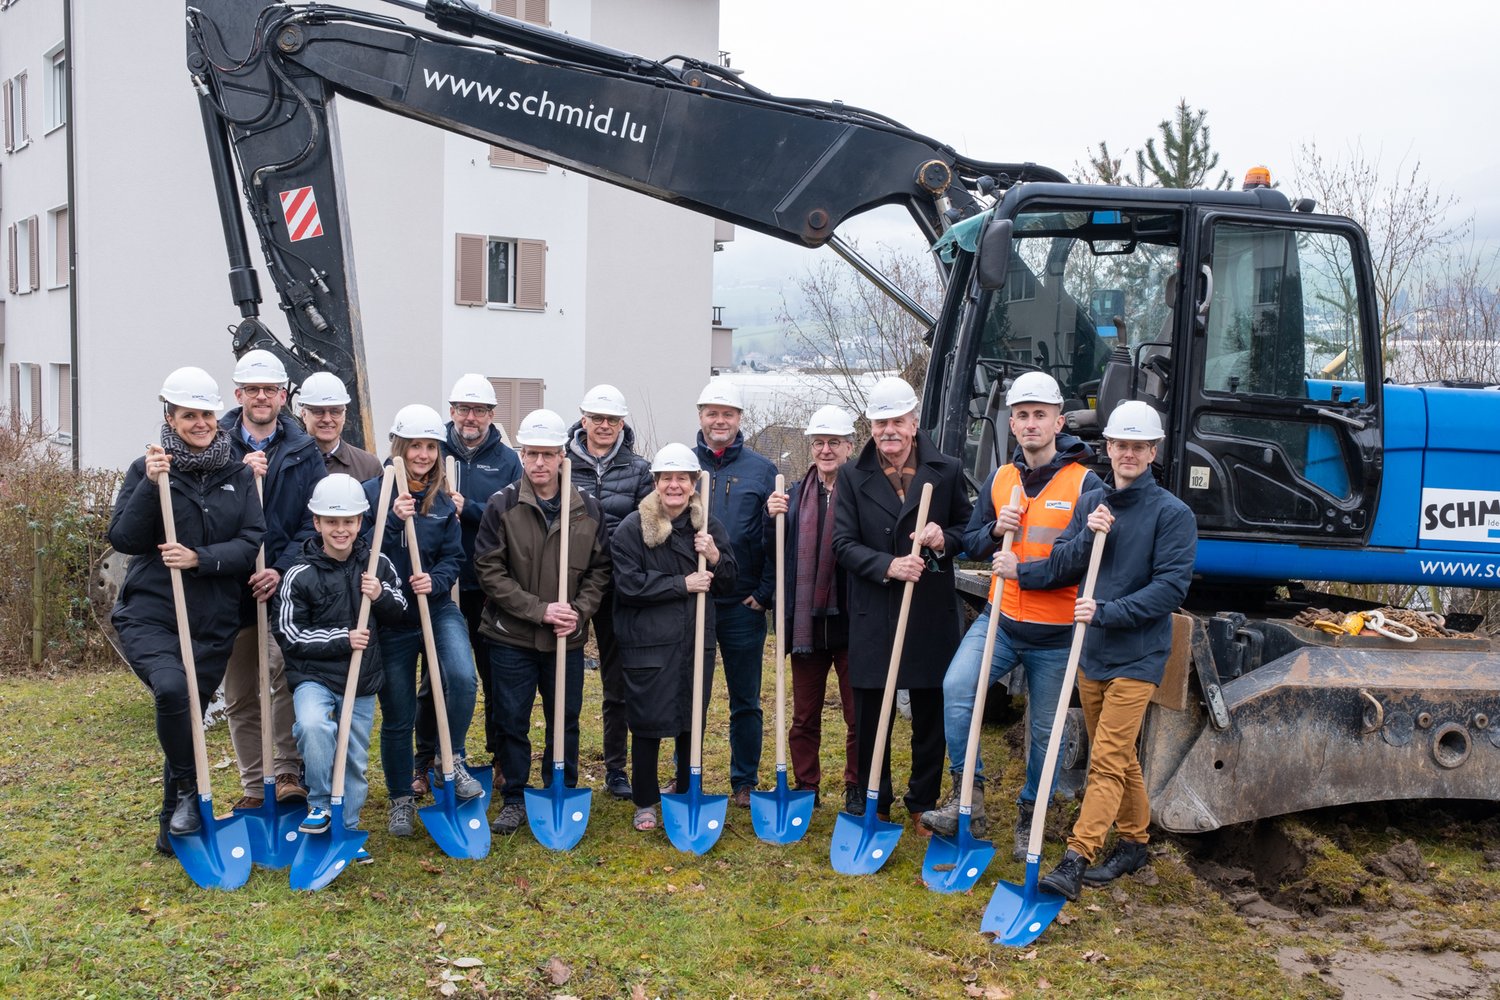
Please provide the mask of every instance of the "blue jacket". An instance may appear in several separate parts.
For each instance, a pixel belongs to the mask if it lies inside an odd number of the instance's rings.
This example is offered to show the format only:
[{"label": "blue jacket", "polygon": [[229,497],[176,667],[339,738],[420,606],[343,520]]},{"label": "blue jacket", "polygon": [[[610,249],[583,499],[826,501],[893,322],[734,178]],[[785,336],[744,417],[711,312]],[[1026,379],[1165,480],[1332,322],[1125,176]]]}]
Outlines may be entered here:
[{"label": "blue jacket", "polygon": [[[463,546],[456,505],[445,491],[434,499],[430,512],[422,514],[422,505],[427,491],[412,494],[418,508],[415,517],[421,568],[432,577],[433,591],[428,596],[428,603],[433,612],[452,600],[451,589],[458,576],[463,556]],[[415,594],[411,590],[410,579],[413,569],[406,538],[405,523],[388,510],[381,552],[390,559],[400,580],[407,608],[403,618],[394,628],[415,629],[420,627],[420,617]],[[372,478],[364,483],[363,488],[371,507],[361,528],[361,538],[368,542],[372,538],[381,485],[381,478]],[[400,491],[398,483],[390,498],[392,506]]]},{"label": "blue jacket", "polygon": [[745,446],[741,432],[719,457],[709,449],[700,431],[694,448],[702,468],[711,474],[709,514],[723,524],[731,541],[737,570],[736,584],[730,594],[715,597],[720,604],[742,603],[747,596],[752,596],[763,606],[770,606],[774,595],[774,555],[768,551],[763,538],[763,514],[766,501],[773,489],[777,468],[767,459]]},{"label": "blue jacket", "polygon": [[[300,557],[306,540],[315,535],[311,514],[307,506],[316,483],[328,474],[315,440],[294,420],[284,412],[277,417],[278,429],[267,453],[268,467],[263,482],[264,501],[266,565],[284,574]],[[241,408],[236,407],[225,414],[219,423],[227,432],[236,457],[242,459],[252,451],[241,430]],[[244,610],[253,612],[253,608],[247,601]]]},{"label": "blue jacket", "polygon": [[489,497],[520,479],[524,473],[517,453],[504,443],[497,428],[492,424],[485,440],[466,458],[453,422],[447,425],[448,437],[441,445],[443,458],[454,457],[458,464],[459,493],[466,499],[460,520],[463,556],[459,570],[460,589],[466,591],[477,591],[481,589],[472,566],[476,540]]},{"label": "blue jacket", "polygon": [[1027,589],[1048,589],[1084,581],[1089,560],[1093,534],[1086,527],[1086,518],[1102,501],[1116,518],[1108,534],[1094,596],[1098,608],[1086,634],[1080,668],[1094,682],[1127,677],[1160,684],[1173,637],[1171,615],[1180,606],[1189,588],[1196,556],[1197,527],[1191,509],[1145,474],[1124,489],[1103,488],[1082,493],[1071,520],[1046,561],[1023,562],[1017,569],[1020,585]]}]

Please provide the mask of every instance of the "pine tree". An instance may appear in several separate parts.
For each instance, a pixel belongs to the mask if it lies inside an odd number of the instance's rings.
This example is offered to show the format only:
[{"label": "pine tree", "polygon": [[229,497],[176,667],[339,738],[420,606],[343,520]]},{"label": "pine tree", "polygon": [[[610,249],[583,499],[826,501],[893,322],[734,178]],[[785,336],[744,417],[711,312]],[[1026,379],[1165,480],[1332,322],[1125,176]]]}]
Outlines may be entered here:
[{"label": "pine tree", "polygon": [[[1210,131],[1205,122],[1207,110],[1192,110],[1184,97],[1177,106],[1175,120],[1164,119],[1159,124],[1161,148],[1158,152],[1156,138],[1147,138],[1145,149],[1136,153],[1137,182],[1152,186],[1176,188],[1192,188],[1205,187],[1208,176],[1218,165],[1219,155],[1211,150]],[[1223,170],[1212,188],[1227,189],[1231,186],[1230,174]]]}]

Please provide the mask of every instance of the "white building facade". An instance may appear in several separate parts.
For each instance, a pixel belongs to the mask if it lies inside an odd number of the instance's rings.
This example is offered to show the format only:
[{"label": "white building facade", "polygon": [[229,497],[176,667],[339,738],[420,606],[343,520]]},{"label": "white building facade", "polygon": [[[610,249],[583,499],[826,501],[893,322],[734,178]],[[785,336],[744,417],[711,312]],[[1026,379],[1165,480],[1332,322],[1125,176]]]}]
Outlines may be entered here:
[{"label": "white building facade", "polygon": [[[207,368],[227,392],[233,363],[228,329],[240,318],[230,298],[225,252],[195,93],[187,79],[182,9],[178,3],[124,4],[108,0],[9,0],[0,7],[0,80],[5,81],[6,149],[0,156],[0,250],[13,277],[0,301],[0,407],[73,447],[82,466],[123,467],[157,434],[159,384],[168,370],[188,363]],[[445,408],[447,388],[463,372],[482,372],[498,385],[503,421],[543,404],[571,418],[586,387],[609,380],[625,391],[642,448],[696,433],[695,398],[710,373],[714,220],[353,102],[336,105],[378,454],[395,410],[414,401]],[[714,60],[718,51],[718,4],[713,0],[495,0],[495,8],[579,37],[650,56],[687,53]],[[274,289],[262,269],[262,320],[285,339]],[[460,265],[460,251],[480,247],[483,273]],[[372,0],[349,5],[391,14],[401,11]]]}]

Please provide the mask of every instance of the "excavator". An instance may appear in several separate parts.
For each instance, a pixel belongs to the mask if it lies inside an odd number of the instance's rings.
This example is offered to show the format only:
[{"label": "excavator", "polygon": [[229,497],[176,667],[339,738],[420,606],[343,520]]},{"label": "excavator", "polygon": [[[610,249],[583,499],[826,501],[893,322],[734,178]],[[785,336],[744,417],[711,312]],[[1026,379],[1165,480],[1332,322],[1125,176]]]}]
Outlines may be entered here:
[{"label": "excavator", "polygon": [[[351,385],[350,438],[369,438],[368,392],[337,135],[337,100],[355,100],[805,246],[831,246],[874,280],[883,280],[836,232],[847,219],[880,206],[902,205],[931,244],[946,292],[936,317],[883,283],[928,325],[929,361],[919,414],[923,428],[944,451],[963,458],[976,489],[1011,450],[1003,401],[1007,385],[1023,371],[1048,371],[1063,386],[1069,431],[1095,441],[1110,410],[1124,400],[1143,400],[1160,411],[1166,431],[1155,474],[1196,513],[1200,535],[1194,586],[1178,625],[1172,663],[1142,733],[1142,760],[1158,826],[1189,834],[1302,810],[1383,799],[1500,799],[1500,660],[1487,639],[1430,628],[1424,637],[1386,626],[1361,601],[1308,590],[1302,581],[1500,588],[1500,391],[1485,385],[1394,385],[1385,380],[1369,246],[1359,226],[1263,183],[1238,192],[1081,185],[1038,163],[973,160],[876,112],[840,103],[773,96],[714,63],[677,55],[660,61],[594,44],[457,0],[384,0],[403,16],[276,0],[187,0],[187,66],[199,101],[228,253],[235,354],[263,347],[282,357],[294,381],[327,369]],[[261,296],[243,219],[250,219],[291,335],[285,344],[259,318]],[[1075,722],[1062,761],[1079,775],[1088,750]],[[1328,605],[1340,621],[1305,628],[1299,612]],[[315,196],[321,225],[311,233],[298,207]]]}]

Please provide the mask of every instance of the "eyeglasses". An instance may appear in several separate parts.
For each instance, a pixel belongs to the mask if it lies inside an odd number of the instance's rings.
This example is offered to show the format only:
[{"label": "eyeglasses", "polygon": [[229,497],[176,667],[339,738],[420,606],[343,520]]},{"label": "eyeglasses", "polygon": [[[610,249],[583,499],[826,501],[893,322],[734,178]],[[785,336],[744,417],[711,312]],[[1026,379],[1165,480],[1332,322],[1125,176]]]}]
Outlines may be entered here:
[{"label": "eyeglasses", "polygon": [[556,460],[561,458],[560,453],[558,449],[538,450],[531,450],[523,447],[519,455],[522,462],[531,463],[547,459]]},{"label": "eyeglasses", "polygon": [[811,450],[815,453],[822,451],[836,451],[839,447],[847,442],[842,438],[834,438],[830,439],[813,439],[810,444]]},{"label": "eyeglasses", "polygon": [[462,417],[478,416],[490,414],[493,408],[488,406],[463,404],[451,404],[454,413]]},{"label": "eyeglasses", "polygon": [[247,396],[271,398],[284,391],[283,387],[272,385],[240,385],[237,390]]},{"label": "eyeglasses", "polygon": [[307,406],[302,407],[302,411],[305,415],[314,419],[323,419],[329,417],[335,417],[344,415],[346,411],[345,406],[340,405],[329,407]]},{"label": "eyeglasses", "polygon": [[623,424],[625,418],[622,416],[595,414],[584,414],[584,418],[594,423],[616,426]]}]

